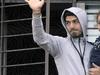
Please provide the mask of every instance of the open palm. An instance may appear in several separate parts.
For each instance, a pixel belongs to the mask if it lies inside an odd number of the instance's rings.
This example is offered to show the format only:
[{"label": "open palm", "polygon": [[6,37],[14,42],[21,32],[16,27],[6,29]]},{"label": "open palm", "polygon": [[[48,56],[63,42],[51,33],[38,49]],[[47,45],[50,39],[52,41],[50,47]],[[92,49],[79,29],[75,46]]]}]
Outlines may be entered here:
[{"label": "open palm", "polygon": [[29,5],[32,10],[34,11],[41,10],[42,7],[44,3],[44,0],[25,0]]}]

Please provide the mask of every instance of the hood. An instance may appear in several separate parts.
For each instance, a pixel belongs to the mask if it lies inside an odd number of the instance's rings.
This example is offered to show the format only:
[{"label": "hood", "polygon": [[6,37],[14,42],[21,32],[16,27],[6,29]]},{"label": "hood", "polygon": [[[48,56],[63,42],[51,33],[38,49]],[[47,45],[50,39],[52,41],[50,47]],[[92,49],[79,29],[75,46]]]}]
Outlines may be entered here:
[{"label": "hood", "polygon": [[87,21],[87,15],[85,11],[85,10],[82,9],[77,7],[70,7],[72,8],[65,9],[62,14],[61,16],[61,20],[62,24],[67,32],[67,35],[70,36],[70,35],[66,27],[65,26],[65,21],[63,17],[65,12],[70,12],[74,14],[74,16],[75,14],[78,19],[82,28],[83,34],[84,39],[86,39],[86,31],[88,22]]}]

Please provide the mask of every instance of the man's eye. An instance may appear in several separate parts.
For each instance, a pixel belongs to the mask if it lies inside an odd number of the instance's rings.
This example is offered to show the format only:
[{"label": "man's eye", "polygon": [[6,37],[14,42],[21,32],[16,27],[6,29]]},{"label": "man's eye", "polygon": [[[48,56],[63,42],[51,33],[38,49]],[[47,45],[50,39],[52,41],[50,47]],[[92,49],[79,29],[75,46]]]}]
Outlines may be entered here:
[{"label": "man's eye", "polygon": [[79,23],[79,21],[78,20],[74,20],[74,23]]},{"label": "man's eye", "polygon": [[68,20],[67,22],[66,20],[66,24],[69,24]]}]

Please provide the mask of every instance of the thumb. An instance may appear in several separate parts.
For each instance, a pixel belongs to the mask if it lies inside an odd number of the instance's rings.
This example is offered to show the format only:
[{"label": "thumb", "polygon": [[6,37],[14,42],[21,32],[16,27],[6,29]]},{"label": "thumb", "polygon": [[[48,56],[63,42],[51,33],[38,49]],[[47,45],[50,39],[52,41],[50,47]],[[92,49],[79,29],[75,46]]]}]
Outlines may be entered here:
[{"label": "thumb", "polygon": [[99,66],[94,63],[92,63],[92,64],[94,68],[98,68]]}]

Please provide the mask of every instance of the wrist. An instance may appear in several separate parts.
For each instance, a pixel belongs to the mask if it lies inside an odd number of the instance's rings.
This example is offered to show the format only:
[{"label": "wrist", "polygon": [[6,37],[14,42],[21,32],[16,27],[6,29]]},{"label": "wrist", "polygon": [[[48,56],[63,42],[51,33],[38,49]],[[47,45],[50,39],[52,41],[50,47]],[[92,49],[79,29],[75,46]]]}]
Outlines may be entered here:
[{"label": "wrist", "polygon": [[33,15],[41,15],[41,10],[35,10],[37,11],[33,11]]},{"label": "wrist", "polygon": [[42,16],[41,11],[33,11],[32,15],[34,18],[38,18],[38,17]]}]

